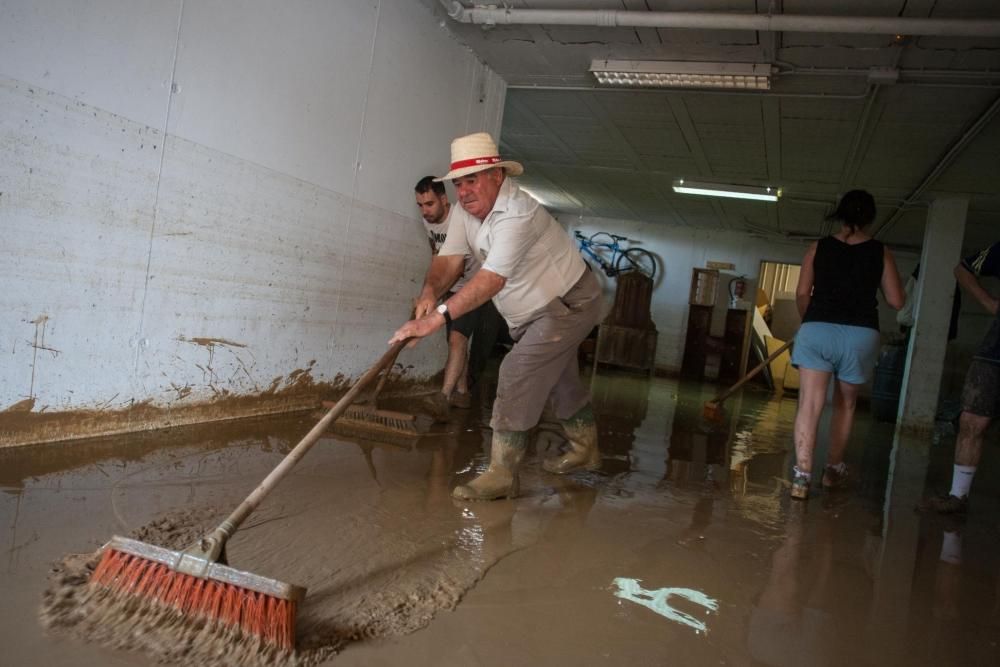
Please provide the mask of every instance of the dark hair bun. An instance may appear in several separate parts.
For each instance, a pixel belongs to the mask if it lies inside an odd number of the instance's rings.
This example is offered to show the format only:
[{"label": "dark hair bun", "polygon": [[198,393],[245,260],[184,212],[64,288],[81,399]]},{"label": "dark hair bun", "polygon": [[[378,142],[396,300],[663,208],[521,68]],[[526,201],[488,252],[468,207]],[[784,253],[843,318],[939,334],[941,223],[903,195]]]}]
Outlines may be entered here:
[{"label": "dark hair bun", "polygon": [[843,195],[834,213],[828,218],[838,220],[854,230],[867,226],[874,220],[876,213],[875,201],[871,194],[863,190],[852,190]]}]

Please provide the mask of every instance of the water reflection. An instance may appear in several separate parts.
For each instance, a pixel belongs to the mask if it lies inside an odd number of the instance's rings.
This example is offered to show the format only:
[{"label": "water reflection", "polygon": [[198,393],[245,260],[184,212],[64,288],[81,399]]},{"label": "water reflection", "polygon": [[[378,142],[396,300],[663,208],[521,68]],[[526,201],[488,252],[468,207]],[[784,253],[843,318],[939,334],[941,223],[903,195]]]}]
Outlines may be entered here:
[{"label": "water reflection", "polygon": [[[560,477],[541,472],[538,458],[564,441],[560,424],[549,419],[537,427],[522,478],[523,496],[512,501],[455,503],[449,493],[462,469],[487,465],[490,441],[488,401],[409,448],[332,438],[319,445],[261,511],[280,518],[268,527],[294,525],[309,575],[325,582],[353,552],[336,536],[326,542],[316,518],[339,517],[357,529],[374,572],[454,572],[473,564],[476,576],[494,566],[484,588],[492,594],[475,602],[487,620],[529,630],[523,645],[547,662],[560,662],[559,642],[544,640],[558,615],[574,619],[564,636],[587,635],[617,650],[632,645],[636,660],[615,652],[607,664],[817,664],[1000,664],[996,637],[1000,621],[1000,533],[997,529],[996,466],[984,465],[982,490],[965,522],[951,523],[912,512],[925,487],[950,473],[952,442],[905,442],[894,439],[892,427],[860,417],[846,458],[858,472],[854,485],[842,494],[818,494],[807,504],[791,504],[783,487],[791,464],[794,402],[751,389],[727,401],[722,422],[705,422],[701,408],[717,388],[625,374],[602,374],[593,387],[605,470]],[[224,485],[253,486],[310,424],[263,422],[223,437],[221,430],[200,438],[196,448],[233,448],[228,455],[199,462],[190,449],[172,450],[166,444],[121,443],[90,450],[85,446],[0,458],[0,481],[10,493],[0,495],[8,564],[3,583],[9,587],[31,564],[48,562],[74,544],[106,534],[114,518],[106,507],[111,486],[122,508],[137,499],[163,495],[150,509],[215,502]],[[710,616],[708,640],[631,602],[608,612],[609,581],[626,576],[642,587],[638,599],[663,601],[663,587],[688,587],[720,601],[720,612]],[[443,624],[446,643],[461,635],[472,609],[462,607]],[[156,449],[156,471],[132,478],[130,457]],[[491,654],[511,635],[491,632],[479,637]],[[62,470],[84,470],[70,498]],[[193,501],[180,486],[188,479],[203,485]],[[674,596],[671,606],[705,615]],[[335,555],[308,553],[317,542]],[[503,562],[503,556],[521,551],[524,559]],[[81,506],[76,496],[91,495],[93,504]],[[54,537],[74,531],[72,537],[55,544]],[[337,588],[319,589],[317,595],[341,593]],[[398,641],[420,641],[421,632]]]},{"label": "water reflection", "polygon": [[428,466],[427,479],[426,508],[430,509],[440,507],[451,502],[451,492],[455,455],[458,443],[449,439],[439,442],[431,451],[431,459]]},{"label": "water reflection", "polygon": [[[707,484],[739,496],[750,494],[773,494],[783,486],[791,466],[794,401],[752,394],[734,396],[727,404],[721,420],[710,420],[703,417],[701,394],[695,394],[695,400],[678,400],[666,432],[666,454],[663,481],[675,484]],[[687,387],[681,382],[679,394],[683,397]]]},{"label": "water reflection", "polygon": [[[202,452],[218,451],[236,446],[260,446],[263,451],[270,451],[273,438],[258,435],[263,419],[253,418],[239,421],[180,426],[169,429],[81,440],[48,443],[18,447],[0,448],[0,489],[10,493],[20,493],[28,479],[63,473],[94,465],[124,470],[130,465],[160,451],[184,448],[194,445]],[[301,416],[270,417],[269,429],[292,432],[303,427]]]},{"label": "water reflection", "polygon": [[783,488],[788,479],[793,457],[792,436],[795,402],[789,399],[754,400],[743,395],[736,404],[740,414],[734,421],[732,432],[732,455],[730,469],[738,472],[739,481],[730,486],[744,494],[750,491],[773,493]]},{"label": "water reflection", "polygon": [[705,420],[694,410],[679,408],[674,417],[672,428],[667,440],[664,481],[669,481],[677,483],[694,482],[703,483],[717,488],[721,484],[726,484],[728,477],[728,468],[726,464],[730,434],[728,429]]},{"label": "water reflection", "polygon": [[856,493],[872,511],[880,511],[884,504],[889,478],[893,444],[893,425],[872,421],[855,423],[853,438],[855,447],[849,447],[845,459],[857,476]]},{"label": "water reflection", "polygon": [[807,655],[807,664],[822,665],[831,664],[833,651],[839,639],[835,616],[826,608],[830,590],[832,568],[832,534],[828,516],[817,522],[810,548],[814,557],[803,566],[806,525],[806,504],[797,503],[790,507],[785,526],[785,538],[772,556],[769,578],[750,615],[748,646],[753,659],[778,667],[801,665]]},{"label": "water reflection", "polygon": [[935,619],[946,621],[953,621],[959,619],[959,605],[962,561],[962,531],[960,525],[948,525],[942,532],[941,548],[935,571],[933,603],[933,615]]},{"label": "water reflection", "polygon": [[592,390],[593,404],[597,419],[600,446],[604,460],[604,471],[610,475],[636,469],[635,455],[640,434],[640,429],[646,420],[649,412],[649,396],[651,383],[648,377],[622,373],[616,373],[600,377],[600,381],[594,383]]},{"label": "water reflection", "polygon": [[[920,443],[900,443],[888,425],[861,418],[847,453],[847,461],[858,474],[847,492],[819,494],[809,505],[791,504],[785,491],[793,459],[794,400],[750,391],[727,402],[722,422],[706,422],[700,412],[707,393],[702,386],[611,377],[595,385],[595,401],[604,424],[601,447],[627,460],[632,477],[656,474],[652,488],[669,517],[688,516],[670,543],[708,554],[728,535],[711,524],[732,526],[732,513],[761,527],[760,537],[776,539],[773,549],[767,549],[768,571],[746,617],[746,646],[752,658],[767,665],[828,664],[844,661],[896,664],[904,657],[914,664],[951,664],[943,647],[962,641],[962,651],[975,664],[996,664],[997,643],[967,638],[1000,617],[1000,578],[994,567],[987,573],[989,595],[970,593],[962,529],[941,529],[937,543],[941,551],[921,570],[920,518],[911,511],[926,476],[928,458]],[[601,489],[605,502],[652,501],[641,482],[620,483],[613,479]],[[988,553],[1000,552],[994,525]],[[867,637],[867,642],[844,641],[845,637]],[[918,593],[917,581],[925,582],[926,594]],[[659,542],[661,554],[669,542]],[[970,580],[982,582],[981,572]]]}]

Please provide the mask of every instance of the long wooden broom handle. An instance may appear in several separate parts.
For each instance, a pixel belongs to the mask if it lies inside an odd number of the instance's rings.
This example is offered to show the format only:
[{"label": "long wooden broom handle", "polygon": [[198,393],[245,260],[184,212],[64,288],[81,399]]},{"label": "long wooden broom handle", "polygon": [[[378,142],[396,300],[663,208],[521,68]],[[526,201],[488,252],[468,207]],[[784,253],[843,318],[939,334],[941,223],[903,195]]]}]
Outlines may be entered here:
[{"label": "long wooden broom handle", "polygon": [[385,368],[393,363],[404,346],[413,339],[407,338],[396,343],[364,374],[354,384],[284,458],[228,517],[216,530],[215,534],[221,533],[228,539],[261,502],[310,449],[334,420],[340,416],[354,401],[357,395]]},{"label": "long wooden broom handle", "polygon": [[[376,406],[377,400],[391,372],[396,359],[403,348],[399,347],[385,366],[385,368],[373,393],[369,401],[370,405]],[[410,315],[411,320],[415,318],[415,309],[412,309]]]},{"label": "long wooden broom handle", "polygon": [[399,351],[397,351],[395,355],[390,359],[381,375],[369,402],[373,405],[375,405],[377,398],[380,394],[391,372],[396,359],[398,357]]},{"label": "long wooden broom handle", "polygon": [[772,353],[762,362],[750,371],[741,379],[735,384],[721,394],[716,397],[713,402],[719,403],[724,400],[748,381],[754,377],[767,365],[775,359],[792,345],[794,339],[790,339]]}]

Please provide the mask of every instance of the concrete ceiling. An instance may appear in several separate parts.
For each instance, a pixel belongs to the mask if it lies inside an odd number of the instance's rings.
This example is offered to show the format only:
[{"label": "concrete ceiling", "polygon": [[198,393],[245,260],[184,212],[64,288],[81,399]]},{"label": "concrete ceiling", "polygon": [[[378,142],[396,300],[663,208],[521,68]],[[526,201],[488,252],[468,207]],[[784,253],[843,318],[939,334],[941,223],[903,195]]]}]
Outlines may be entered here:
[{"label": "concrete ceiling", "polygon": [[[1000,233],[1000,58],[1000,37],[877,34],[551,25],[472,25],[447,18],[443,3],[425,0],[454,34],[509,83],[500,149],[526,166],[521,182],[554,210],[565,213],[714,229],[731,229],[768,237],[816,237],[830,230],[823,219],[840,193],[858,186],[874,193],[878,203],[877,236],[900,248],[920,246],[928,203],[940,195],[970,196],[968,247],[991,241]],[[512,0],[496,3],[511,9],[603,9],[645,12],[697,12],[937,19],[1000,20],[1000,3],[988,0],[783,0]],[[637,91],[598,89],[588,70],[592,59],[714,61],[768,63],[777,69],[770,92]],[[780,186],[785,194],[777,205],[674,194],[669,186],[678,177],[732,183]],[[900,76],[895,84],[870,83],[870,68],[896,68]]]}]

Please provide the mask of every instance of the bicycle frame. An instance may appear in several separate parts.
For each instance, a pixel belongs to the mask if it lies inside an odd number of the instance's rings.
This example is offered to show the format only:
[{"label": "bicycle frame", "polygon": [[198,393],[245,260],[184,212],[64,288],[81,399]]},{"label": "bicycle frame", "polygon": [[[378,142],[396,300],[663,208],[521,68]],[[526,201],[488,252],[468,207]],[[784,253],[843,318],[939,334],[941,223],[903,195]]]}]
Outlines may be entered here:
[{"label": "bicycle frame", "polygon": [[[613,243],[608,243],[594,242],[587,238],[577,231],[575,235],[578,241],[579,249],[596,262],[606,275],[610,277],[617,275],[616,262],[619,256],[624,250],[619,243],[620,238],[612,234]],[[610,251],[610,259],[606,260],[602,255],[594,251],[594,248]]]}]

